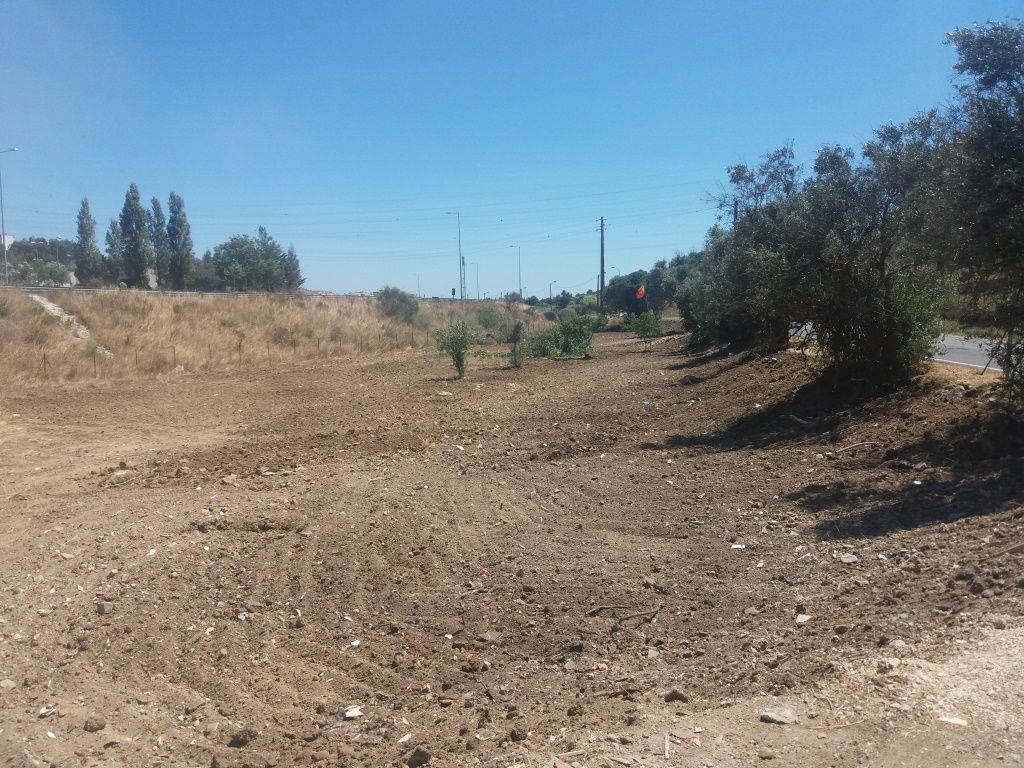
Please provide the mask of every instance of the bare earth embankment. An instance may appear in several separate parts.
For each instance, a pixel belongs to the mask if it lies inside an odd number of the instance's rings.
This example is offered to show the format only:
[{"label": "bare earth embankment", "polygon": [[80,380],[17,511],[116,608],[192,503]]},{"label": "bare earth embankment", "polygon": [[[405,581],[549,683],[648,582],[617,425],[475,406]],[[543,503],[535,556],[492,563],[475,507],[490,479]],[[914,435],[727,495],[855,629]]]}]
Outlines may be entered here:
[{"label": "bare earth embankment", "polygon": [[[902,394],[858,401],[813,384],[800,358],[683,357],[668,340],[644,355],[631,339],[606,334],[593,361],[537,362],[518,372],[475,360],[467,381],[453,381],[443,360],[419,350],[396,351],[363,361],[336,359],[166,378],[15,388],[0,397],[0,765],[168,766],[375,765],[600,766],[1012,765],[1024,762],[1023,475],[1019,432],[979,432],[992,407],[977,377],[961,371],[933,373]],[[766,710],[791,723],[762,723]]]}]

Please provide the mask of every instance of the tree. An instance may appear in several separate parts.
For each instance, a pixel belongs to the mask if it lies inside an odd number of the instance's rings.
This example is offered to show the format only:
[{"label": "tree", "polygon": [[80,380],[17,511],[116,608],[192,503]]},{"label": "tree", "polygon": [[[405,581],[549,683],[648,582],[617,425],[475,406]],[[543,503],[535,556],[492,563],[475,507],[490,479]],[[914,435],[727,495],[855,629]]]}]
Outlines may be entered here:
[{"label": "tree", "polygon": [[644,270],[638,270],[626,275],[618,275],[612,278],[605,287],[604,305],[607,310],[614,312],[626,312],[630,314],[638,314],[646,310],[648,305],[644,298],[637,298],[638,289],[644,285],[648,273]]},{"label": "tree", "polygon": [[285,291],[292,293],[297,291],[306,280],[302,275],[297,254],[293,245],[289,245],[288,251],[281,256],[281,269],[283,277],[283,286]]},{"label": "tree", "polygon": [[974,292],[988,291],[995,308],[995,322],[1004,334],[994,350],[1010,389],[1024,389],[1024,204],[1024,23],[1019,22],[993,22],[955,30],[947,39],[955,47],[958,59],[954,69],[958,76],[959,110],[956,115],[958,132],[946,168],[956,226],[952,228],[955,264],[963,270]]},{"label": "tree", "polygon": [[218,278],[225,288],[243,291],[253,288],[250,276],[259,260],[259,253],[253,239],[247,235],[237,235],[214,248],[211,258]]},{"label": "tree", "polygon": [[193,259],[193,263],[187,275],[188,286],[191,290],[202,291],[224,291],[225,285],[219,276],[210,250],[207,250],[201,259],[197,260]]},{"label": "tree", "polygon": [[241,291],[265,291],[270,292],[280,290],[284,284],[282,261],[287,258],[280,246],[269,234],[265,228],[260,226],[255,237],[244,235],[236,235],[226,242],[215,247],[211,259],[217,275],[224,287]]},{"label": "tree", "polygon": [[102,280],[103,272],[103,260],[95,240],[96,223],[91,213],[88,198],[83,198],[77,218],[77,238],[74,248],[75,275],[81,285],[92,286],[97,284]]},{"label": "tree", "polygon": [[834,364],[868,364],[889,383],[898,383],[914,371],[931,350],[936,328],[937,306],[945,290],[926,233],[936,189],[935,163],[944,132],[935,114],[925,114],[902,125],[883,126],[865,146],[859,163],[849,151],[834,147],[821,150],[815,163],[815,174],[807,186],[801,231],[806,234],[801,272],[808,276],[805,313],[825,354]]},{"label": "tree", "polygon": [[189,221],[185,212],[183,199],[178,194],[171,192],[169,199],[169,218],[167,222],[167,233],[169,252],[168,272],[171,288],[175,290],[184,290],[195,261]]},{"label": "tree", "polygon": [[138,186],[132,182],[127,192],[119,221],[121,232],[125,282],[129,287],[150,288],[147,272],[153,261],[149,235],[147,214],[141,203]]},{"label": "tree", "polygon": [[258,254],[257,262],[250,269],[250,281],[253,287],[259,290],[271,292],[282,289],[284,282],[282,263],[284,254],[279,244],[269,234],[265,227],[259,226],[255,242]]},{"label": "tree", "polygon": [[384,315],[407,323],[411,323],[419,311],[419,304],[416,297],[396,287],[386,286],[376,293],[376,302]]},{"label": "tree", "polygon": [[105,238],[106,250],[103,266],[104,273],[108,281],[116,285],[121,282],[124,269],[124,245],[121,228],[118,219],[114,218],[110,222]]},{"label": "tree", "polygon": [[148,214],[148,230],[150,243],[154,257],[154,264],[157,276],[158,285],[163,288],[169,287],[171,282],[170,275],[171,250],[167,227],[167,222],[159,200],[154,197],[151,201],[151,208]]}]

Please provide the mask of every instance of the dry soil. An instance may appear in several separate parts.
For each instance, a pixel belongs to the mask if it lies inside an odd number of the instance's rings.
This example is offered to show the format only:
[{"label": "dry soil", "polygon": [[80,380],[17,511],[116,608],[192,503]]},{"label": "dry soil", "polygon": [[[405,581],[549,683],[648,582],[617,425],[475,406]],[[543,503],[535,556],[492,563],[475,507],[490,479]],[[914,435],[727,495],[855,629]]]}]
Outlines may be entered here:
[{"label": "dry soil", "polygon": [[[629,336],[605,334],[593,360],[541,361],[510,371],[499,357],[475,357],[467,380],[456,381],[438,356],[410,349],[357,361],[328,360],[234,372],[10,390],[0,400],[0,765],[65,766],[476,765],[492,766],[1009,765],[1024,763],[1022,435],[991,400],[986,379],[944,368],[895,395],[869,397],[867,382],[816,383],[801,356],[685,355],[673,336],[645,351]],[[768,710],[789,724],[762,722]]]}]

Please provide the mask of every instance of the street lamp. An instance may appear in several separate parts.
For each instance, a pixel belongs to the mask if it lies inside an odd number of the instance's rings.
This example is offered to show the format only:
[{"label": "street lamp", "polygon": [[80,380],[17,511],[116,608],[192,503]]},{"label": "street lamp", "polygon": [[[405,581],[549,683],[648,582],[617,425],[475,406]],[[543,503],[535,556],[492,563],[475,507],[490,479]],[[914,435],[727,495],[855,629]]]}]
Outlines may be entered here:
[{"label": "street lamp", "polygon": [[553,300],[552,285],[557,284],[557,280],[553,281],[549,282],[549,302],[552,302]]},{"label": "street lamp", "polygon": [[509,248],[518,248],[518,274],[519,294],[521,300],[523,297],[523,290],[521,276],[521,245],[510,245]]},{"label": "street lamp", "polygon": [[[4,266],[5,285],[9,285],[9,272],[5,225],[4,217],[3,202],[2,173],[0,173],[0,241],[2,241],[2,246]],[[0,154],[19,151],[17,147],[12,147],[4,150],[0,150]]]},{"label": "street lamp", "polygon": [[457,215],[458,237],[459,270],[460,280],[460,300],[465,300],[465,262],[461,248],[461,217],[459,211],[447,211],[446,215]]}]

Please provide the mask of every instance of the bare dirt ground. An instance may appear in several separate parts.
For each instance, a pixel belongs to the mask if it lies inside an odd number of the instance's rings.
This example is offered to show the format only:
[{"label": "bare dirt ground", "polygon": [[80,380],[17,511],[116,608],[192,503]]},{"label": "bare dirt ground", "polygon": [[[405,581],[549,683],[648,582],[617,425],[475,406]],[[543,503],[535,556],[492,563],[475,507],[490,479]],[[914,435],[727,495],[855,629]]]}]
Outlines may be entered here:
[{"label": "bare dirt ground", "polygon": [[[474,360],[468,380],[454,382],[444,361],[419,350],[242,372],[7,391],[0,406],[0,765],[119,766],[421,765],[548,766],[979,766],[1024,764],[1024,478],[1022,429],[993,427],[987,387],[969,371],[936,371],[898,395],[869,398],[813,382],[800,357],[682,356],[673,338],[644,354],[632,339],[606,334],[595,361],[535,362],[517,372],[492,359]],[[768,709],[787,724],[761,722]]]}]

